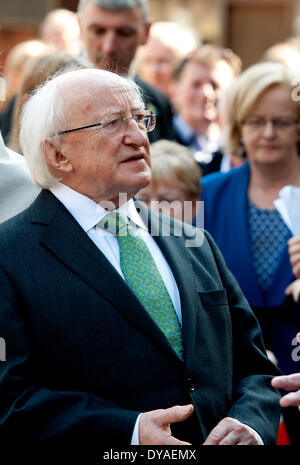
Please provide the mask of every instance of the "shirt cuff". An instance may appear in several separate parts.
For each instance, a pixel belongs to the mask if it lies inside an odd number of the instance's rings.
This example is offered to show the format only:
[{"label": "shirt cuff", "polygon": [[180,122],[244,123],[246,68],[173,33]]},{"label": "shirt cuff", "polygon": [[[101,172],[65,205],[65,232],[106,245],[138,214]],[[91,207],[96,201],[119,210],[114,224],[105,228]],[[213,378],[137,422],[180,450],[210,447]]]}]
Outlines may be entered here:
[{"label": "shirt cuff", "polygon": [[139,422],[141,414],[139,414],[136,420],[132,435],[130,445],[139,445]]},{"label": "shirt cuff", "polygon": [[248,425],[243,424],[245,425],[243,426],[246,426],[254,435],[258,441],[260,445],[264,445],[263,439],[261,437],[257,431],[253,429],[253,428]]}]

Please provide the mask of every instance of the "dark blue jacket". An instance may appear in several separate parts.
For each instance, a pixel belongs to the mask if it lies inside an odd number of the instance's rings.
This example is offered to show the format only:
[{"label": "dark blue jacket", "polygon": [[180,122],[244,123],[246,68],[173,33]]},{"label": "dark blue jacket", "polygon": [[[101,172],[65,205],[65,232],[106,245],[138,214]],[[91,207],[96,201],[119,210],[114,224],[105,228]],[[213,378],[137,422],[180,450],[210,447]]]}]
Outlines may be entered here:
[{"label": "dark blue jacket", "polygon": [[272,283],[268,291],[264,294],[260,289],[255,274],[252,261],[247,214],[248,188],[250,172],[248,161],[242,165],[226,173],[214,173],[203,178],[202,183],[202,199],[204,203],[204,227],[212,236],[221,250],[227,265],[236,278],[251,306],[255,312],[263,328],[266,345],[276,353],[283,371],[290,372],[300,370],[299,363],[294,362],[291,355],[293,349],[292,342],[299,327],[299,307],[294,304],[291,297],[286,298],[284,290],[295,278],[292,273],[287,246],[283,253]]}]

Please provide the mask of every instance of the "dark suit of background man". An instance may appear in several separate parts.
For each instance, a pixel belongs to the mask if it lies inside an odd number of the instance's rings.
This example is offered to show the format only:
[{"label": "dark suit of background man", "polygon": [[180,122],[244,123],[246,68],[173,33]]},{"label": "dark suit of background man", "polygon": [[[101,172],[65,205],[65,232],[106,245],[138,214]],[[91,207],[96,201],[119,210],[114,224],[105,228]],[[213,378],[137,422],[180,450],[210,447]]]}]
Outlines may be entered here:
[{"label": "dark suit of background man", "polygon": [[[130,67],[138,47],[147,41],[151,24],[148,15],[148,0],[80,0],[78,6],[78,15],[82,39],[86,54],[91,62],[100,69],[108,70],[126,76],[130,73]],[[172,125],[172,114],[170,102],[159,90],[145,82],[135,74],[134,78],[143,92],[143,98],[147,108],[155,113],[157,118],[156,128],[149,135],[150,143],[160,139],[174,139],[175,135]]]},{"label": "dark suit of background man", "polygon": [[[103,445],[156,444],[257,444],[258,439],[267,445],[275,442],[279,419],[279,394],[271,385],[271,378],[278,373],[265,354],[258,324],[216,246],[208,234],[187,225],[180,236],[182,223],[163,217],[140,204],[138,213],[133,200],[134,194],[149,183],[151,175],[149,143],[146,132],[155,124],[152,117],[145,118],[143,103],[133,82],[114,73],[96,69],[85,69],[65,73],[51,80],[27,102],[21,128],[21,146],[33,178],[43,190],[28,209],[0,225],[0,334],[6,341],[6,362],[0,363],[0,439],[71,443],[73,449],[87,443],[91,448]],[[180,358],[122,276],[117,238],[97,225],[109,209],[125,212],[136,227],[135,232],[146,242],[170,296],[179,323],[184,355]],[[172,220],[170,234],[161,234],[161,226]],[[155,289],[154,303],[162,297]]]}]

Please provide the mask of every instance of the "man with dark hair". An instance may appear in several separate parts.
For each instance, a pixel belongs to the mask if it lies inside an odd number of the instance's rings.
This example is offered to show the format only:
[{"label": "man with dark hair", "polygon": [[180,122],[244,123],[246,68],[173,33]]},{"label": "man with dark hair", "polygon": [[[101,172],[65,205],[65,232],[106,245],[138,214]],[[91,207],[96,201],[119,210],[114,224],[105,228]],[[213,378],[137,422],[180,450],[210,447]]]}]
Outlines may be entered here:
[{"label": "man with dark hair", "polygon": [[[115,72],[124,76],[130,75],[130,67],[135,55],[138,46],[146,43],[151,25],[148,15],[148,0],[80,0],[78,7],[78,15],[82,38],[86,54],[90,61],[98,68]],[[143,91],[143,96],[147,109],[153,111],[157,119],[156,129],[149,135],[150,142],[160,139],[174,139],[174,133],[172,125],[172,114],[170,102],[159,90],[145,82],[135,75],[134,79]]]}]

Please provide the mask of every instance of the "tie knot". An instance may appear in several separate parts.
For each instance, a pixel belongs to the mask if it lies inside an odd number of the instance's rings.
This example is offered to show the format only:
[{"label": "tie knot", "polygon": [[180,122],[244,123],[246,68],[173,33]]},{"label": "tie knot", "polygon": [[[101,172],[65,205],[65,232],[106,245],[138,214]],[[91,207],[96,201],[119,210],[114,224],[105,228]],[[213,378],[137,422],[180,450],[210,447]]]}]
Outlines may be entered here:
[{"label": "tie knot", "polygon": [[128,232],[128,231],[131,227],[130,225],[129,218],[128,217],[117,212],[111,212],[107,214],[99,221],[98,226],[114,235],[115,236],[127,236]]}]

